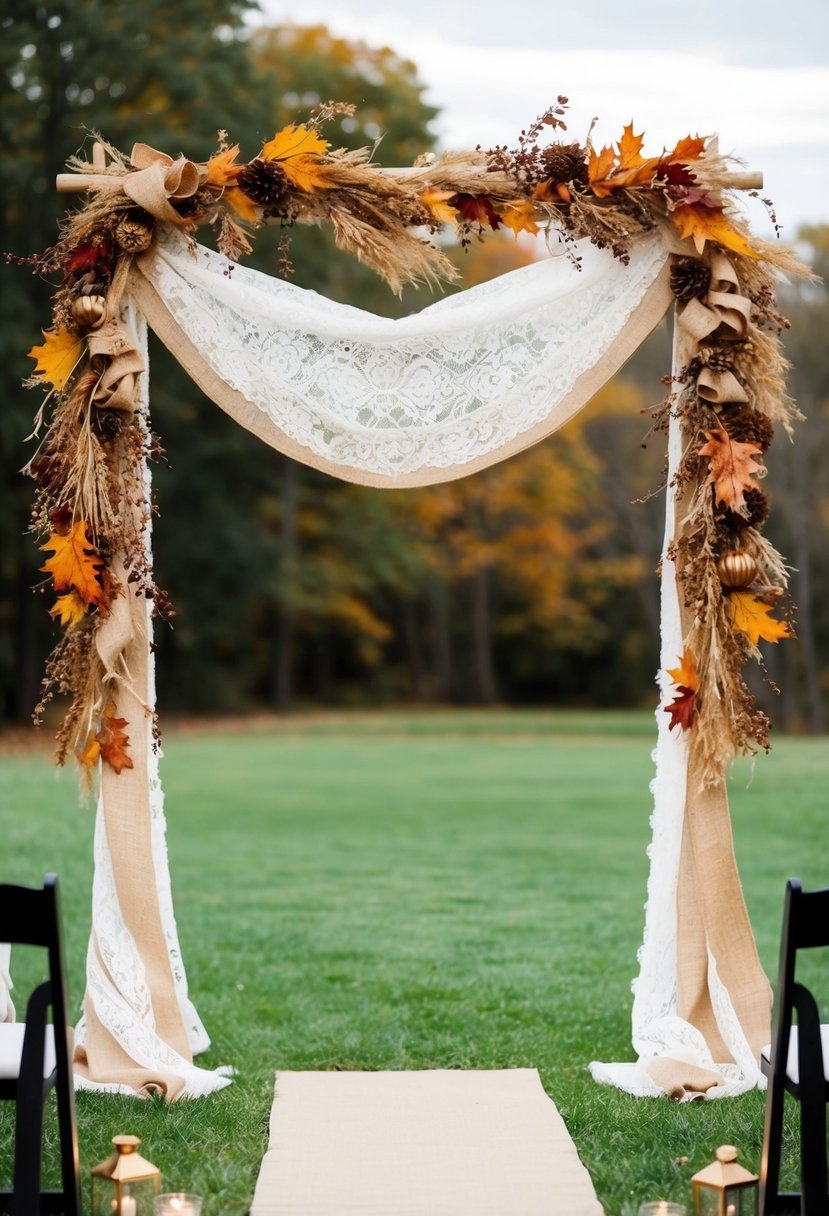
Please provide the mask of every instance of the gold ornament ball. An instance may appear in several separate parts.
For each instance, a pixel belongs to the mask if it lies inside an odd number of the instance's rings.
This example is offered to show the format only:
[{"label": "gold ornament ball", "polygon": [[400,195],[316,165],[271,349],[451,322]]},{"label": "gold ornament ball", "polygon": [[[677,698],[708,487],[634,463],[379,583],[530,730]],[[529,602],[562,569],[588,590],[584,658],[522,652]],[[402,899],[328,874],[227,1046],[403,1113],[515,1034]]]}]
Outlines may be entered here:
[{"label": "gold ornament ball", "polygon": [[740,588],[750,585],[756,578],[758,574],[758,566],[753,556],[742,550],[729,550],[718,560],[717,569],[720,580],[725,587]]},{"label": "gold ornament ball", "polygon": [[79,296],[73,301],[71,311],[75,321],[89,328],[96,328],[103,321],[106,309],[106,298],[99,295]]}]

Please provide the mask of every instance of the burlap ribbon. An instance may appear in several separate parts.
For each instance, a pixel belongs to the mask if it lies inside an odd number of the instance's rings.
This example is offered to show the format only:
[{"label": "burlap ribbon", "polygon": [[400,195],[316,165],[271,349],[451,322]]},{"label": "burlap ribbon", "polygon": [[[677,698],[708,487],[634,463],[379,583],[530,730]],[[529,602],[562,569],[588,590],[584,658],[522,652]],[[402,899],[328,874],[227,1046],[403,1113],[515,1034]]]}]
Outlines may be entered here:
[{"label": "burlap ribbon", "polygon": [[[747,1044],[756,1062],[763,1045],[769,1041],[771,1018],[771,990],[758,955],[736,863],[725,775],[713,784],[707,777],[693,729],[688,738],[686,791],[676,901],[677,1015],[700,1031],[715,1064],[734,1064],[734,1056],[724,1040],[710,986],[712,960]],[[721,1087],[725,1079],[719,1072],[677,1058],[661,1057],[644,1063],[645,1072],[671,1097],[686,1102]],[[729,309],[727,321],[717,299],[711,302],[709,293],[708,308],[718,322],[706,332],[710,334],[725,324],[732,337],[745,336],[749,312],[748,303]],[[737,286],[733,268],[722,254],[712,258],[712,283],[718,282],[714,294],[732,299]],[[674,375],[691,360],[697,348],[691,329],[678,317],[680,331],[675,352]],[[681,635],[686,639],[694,624],[694,609],[684,603],[680,588]],[[689,486],[677,490],[676,521],[685,519]],[[733,284],[733,291],[718,290],[725,280]],[[675,540],[681,536],[682,522],[678,522]]]},{"label": "burlap ribbon", "polygon": [[87,335],[87,347],[91,366],[98,373],[99,379],[92,396],[93,404],[99,408],[115,409],[130,412],[135,411],[137,402],[136,379],[145,369],[144,361],[134,342],[133,338],[121,320],[120,312],[122,296],[129,272],[131,257],[122,254],[107,295],[106,310],[102,324]]},{"label": "burlap ribbon", "polygon": [[[741,294],[735,269],[724,253],[717,251],[710,258],[710,285],[704,297],[692,299],[677,306],[677,323],[695,346],[709,338],[732,341],[746,338],[751,312],[751,301]],[[742,385],[731,370],[707,367],[702,368],[697,379],[696,389],[699,396],[714,406],[730,403],[747,404],[748,397]]]},{"label": "burlap ribbon", "polygon": [[183,157],[175,159],[143,143],[138,143],[133,146],[130,159],[136,169],[122,178],[122,187],[125,194],[156,218],[180,226],[187,222],[171,204],[169,200],[183,201],[195,195],[206,177],[206,169]]}]

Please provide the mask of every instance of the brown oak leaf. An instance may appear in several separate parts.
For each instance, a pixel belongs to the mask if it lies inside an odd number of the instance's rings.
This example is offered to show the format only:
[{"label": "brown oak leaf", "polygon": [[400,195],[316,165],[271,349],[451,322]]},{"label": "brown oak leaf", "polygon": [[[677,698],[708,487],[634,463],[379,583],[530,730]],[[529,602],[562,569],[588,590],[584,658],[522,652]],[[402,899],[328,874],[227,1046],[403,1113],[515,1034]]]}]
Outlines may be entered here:
[{"label": "brown oak leaf", "polygon": [[55,590],[59,593],[75,591],[83,603],[101,605],[105,603],[105,595],[100,579],[100,572],[104,561],[93,549],[87,535],[88,526],[85,520],[79,520],[63,535],[53,533],[41,547],[41,551],[53,550],[53,556],[48,559],[40,569],[52,576]]},{"label": "brown oak leaf", "polygon": [[100,746],[100,757],[113,768],[119,776],[124,768],[133,768],[133,762],[127,751],[129,744],[129,737],[123,729],[127,724],[127,719],[115,716],[115,703],[110,700],[103,714],[101,724],[96,736]]},{"label": "brown oak leaf", "polygon": [[736,513],[748,517],[749,511],[744,496],[746,490],[758,488],[752,477],[763,471],[763,466],[755,462],[755,456],[762,456],[762,448],[756,444],[739,442],[730,438],[727,432],[721,427],[713,431],[705,431],[708,442],[699,449],[699,455],[709,457],[709,472],[708,483],[714,485],[716,504],[724,504]]},{"label": "brown oak leaf", "polygon": [[689,730],[693,724],[696,711],[696,701],[697,691],[684,685],[677,685],[676,691],[677,695],[673,701],[665,706],[665,710],[670,716],[670,730],[679,725],[682,730]]}]

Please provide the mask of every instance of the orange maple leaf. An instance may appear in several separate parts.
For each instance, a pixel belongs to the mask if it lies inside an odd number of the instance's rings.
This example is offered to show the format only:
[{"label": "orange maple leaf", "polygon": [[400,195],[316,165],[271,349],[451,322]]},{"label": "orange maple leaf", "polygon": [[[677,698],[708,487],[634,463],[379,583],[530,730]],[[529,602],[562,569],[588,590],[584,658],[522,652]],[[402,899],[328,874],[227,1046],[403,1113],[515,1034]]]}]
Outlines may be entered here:
[{"label": "orange maple leaf", "polygon": [[755,456],[762,456],[762,448],[755,444],[733,441],[722,427],[712,431],[705,431],[708,442],[699,449],[699,455],[710,457],[708,483],[714,485],[716,502],[724,504],[737,513],[747,516],[749,512],[744,497],[745,490],[757,487],[752,476],[763,471],[763,466],[755,462]]},{"label": "orange maple leaf", "polygon": [[253,200],[238,187],[234,186],[226,189],[223,196],[224,200],[230,205],[240,218],[252,224],[257,224],[261,217],[261,210]]},{"label": "orange maple leaf", "polygon": [[446,190],[435,187],[428,187],[420,194],[420,201],[429,211],[435,220],[439,223],[447,223],[456,224],[458,215],[456,209],[448,204],[448,200],[454,197],[456,191]]},{"label": "orange maple leaf", "polygon": [[77,624],[82,619],[86,612],[87,604],[77,591],[73,589],[68,592],[58,596],[55,604],[50,610],[50,617],[59,617],[61,626],[69,626]]},{"label": "orange maple leaf", "polygon": [[58,391],[62,389],[72,374],[84,351],[84,344],[65,329],[55,331],[42,331],[45,341],[42,346],[33,346],[27,355],[36,361],[35,374]]},{"label": "orange maple leaf", "polygon": [[612,147],[604,147],[598,155],[591,145],[588,162],[588,177],[593,193],[598,197],[607,197],[615,187],[608,179],[615,166],[615,155]]},{"label": "orange maple leaf", "polygon": [[695,691],[699,685],[699,680],[695,658],[692,651],[686,647],[683,652],[678,667],[671,669],[666,669],[668,674],[677,686],[684,686]]},{"label": "orange maple leaf", "polygon": [[127,719],[114,716],[116,707],[114,702],[110,701],[105,710],[96,737],[100,745],[100,754],[103,760],[111,766],[119,776],[123,768],[133,768],[132,758],[126,753],[129,745],[129,737],[123,729],[127,724]]},{"label": "orange maple leaf", "polygon": [[671,214],[682,239],[692,238],[698,253],[703,252],[707,240],[745,256],[755,258],[760,256],[749,244],[743,235],[732,226],[723,209],[709,207],[699,203],[685,203],[677,206]]},{"label": "orange maple leaf", "polygon": [[626,170],[635,168],[643,164],[644,160],[640,153],[644,142],[644,132],[638,136],[634,134],[632,121],[624,127],[622,136],[618,144],[619,164],[619,169]]},{"label": "orange maple leaf", "polygon": [[746,634],[755,646],[761,638],[775,643],[782,638],[793,637],[790,622],[771,617],[771,607],[753,593],[745,591],[732,591],[728,597],[728,603],[732,626],[736,630]]},{"label": "orange maple leaf", "polygon": [[87,535],[88,524],[82,520],[74,524],[65,535],[51,534],[45,544],[40,547],[42,551],[54,551],[52,555],[40,569],[52,576],[55,590],[60,593],[75,591],[84,604],[105,604],[105,595],[98,575],[104,561],[93,549]]},{"label": "orange maple leaf", "polygon": [[534,209],[532,203],[526,200],[515,203],[506,203],[501,219],[503,223],[513,231],[516,237],[522,232],[527,232],[531,234],[537,234],[539,229],[534,217]]},{"label": "orange maple leaf", "polygon": [[234,163],[239,153],[239,145],[237,144],[232,147],[217,153],[210,157],[207,163],[207,180],[208,184],[222,187],[230,185],[234,182],[243,167]]},{"label": "orange maple leaf", "polygon": [[673,162],[680,161],[685,163],[699,159],[705,149],[706,140],[698,136],[693,137],[689,136],[679,140],[673,150],[664,158]]}]

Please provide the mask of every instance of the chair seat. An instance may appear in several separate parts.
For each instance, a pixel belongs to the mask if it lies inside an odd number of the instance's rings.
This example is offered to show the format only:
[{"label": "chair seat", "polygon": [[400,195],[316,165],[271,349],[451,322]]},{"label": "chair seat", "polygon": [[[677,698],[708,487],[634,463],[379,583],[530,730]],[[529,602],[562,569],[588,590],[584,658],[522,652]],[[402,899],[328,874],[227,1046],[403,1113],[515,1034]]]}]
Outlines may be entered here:
[{"label": "chair seat", "polygon": [[[793,1025],[790,1032],[787,1062],[787,1079],[795,1085],[799,1085],[798,1038],[798,1025]],[[822,1024],[821,1029],[821,1046],[825,1081],[829,1084],[829,1024]],[[768,1075],[771,1053],[771,1047],[769,1043],[761,1052],[763,1071]]]},{"label": "chair seat", "polygon": [[[19,1077],[24,1037],[26,1027],[25,1023],[0,1024],[0,1080],[15,1080]],[[50,1077],[56,1067],[56,1060],[53,1024],[46,1027],[46,1036],[44,1054],[44,1078]]]}]

